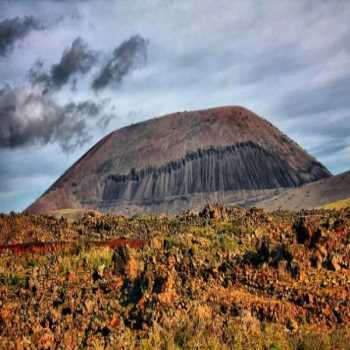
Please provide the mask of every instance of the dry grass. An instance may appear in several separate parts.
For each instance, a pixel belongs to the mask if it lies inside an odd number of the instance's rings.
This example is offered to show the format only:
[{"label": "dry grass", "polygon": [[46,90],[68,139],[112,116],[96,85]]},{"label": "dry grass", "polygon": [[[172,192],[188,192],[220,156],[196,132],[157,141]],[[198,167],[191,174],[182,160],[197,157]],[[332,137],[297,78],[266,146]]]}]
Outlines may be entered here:
[{"label": "dry grass", "polygon": [[69,208],[65,209],[61,209],[49,212],[49,215],[51,215],[57,219],[59,219],[63,216],[67,221],[71,223],[76,222],[85,215],[89,213],[98,213],[97,211],[93,211],[88,209],[74,209]]},{"label": "dry grass", "polygon": [[350,198],[346,198],[348,199],[345,199],[330,203],[323,206],[322,207],[322,208],[327,209],[340,209],[348,207],[350,207]]},{"label": "dry grass", "polygon": [[78,269],[81,264],[86,264],[87,268],[94,269],[98,269],[104,267],[108,267],[111,265],[113,252],[110,248],[106,247],[94,247],[94,248],[83,250],[76,255],[72,254],[62,255],[58,257],[58,264],[59,262],[61,272],[66,273],[74,271]]}]

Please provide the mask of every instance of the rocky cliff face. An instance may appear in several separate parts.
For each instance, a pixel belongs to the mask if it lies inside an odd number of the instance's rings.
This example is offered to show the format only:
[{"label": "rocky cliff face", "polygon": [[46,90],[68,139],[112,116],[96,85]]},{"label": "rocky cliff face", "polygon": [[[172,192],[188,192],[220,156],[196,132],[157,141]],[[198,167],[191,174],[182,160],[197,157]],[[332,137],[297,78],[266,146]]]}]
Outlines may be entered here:
[{"label": "rocky cliff face", "polygon": [[234,194],[241,201],[249,200],[251,196],[267,195],[275,189],[295,187],[331,176],[327,169],[304,151],[295,143],[265,120],[242,107],[225,107],[201,111],[178,113],[130,126],[116,131],[99,142],[70,169],[37,201],[27,210],[34,213],[61,208],[97,208],[103,211],[112,211],[127,214],[143,211],[164,212],[176,212],[187,207],[200,207],[207,201],[218,199],[218,194],[223,202],[228,203],[227,194]]}]

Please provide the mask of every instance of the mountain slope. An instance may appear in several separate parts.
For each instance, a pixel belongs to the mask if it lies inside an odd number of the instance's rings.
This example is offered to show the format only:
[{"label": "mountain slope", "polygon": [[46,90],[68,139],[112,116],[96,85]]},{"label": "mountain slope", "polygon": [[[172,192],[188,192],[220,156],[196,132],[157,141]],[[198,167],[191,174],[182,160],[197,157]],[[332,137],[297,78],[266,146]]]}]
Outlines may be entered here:
[{"label": "mountain slope", "polygon": [[271,196],[271,190],[278,188],[293,187],[331,176],[328,170],[300,147],[268,122],[242,107],[221,107],[199,111],[177,113],[150,120],[117,130],[100,141],[76,163],[40,198],[28,208],[27,212],[36,213],[65,208],[91,208],[128,214],[145,211],[158,212],[177,212],[188,207],[201,207],[206,201],[220,200],[225,203],[232,201],[227,196],[242,200],[252,197],[262,197]]},{"label": "mountain slope", "polygon": [[344,198],[346,199],[336,200],[338,201],[328,203],[322,206],[323,208],[328,209],[340,209],[350,207],[350,198]]},{"label": "mountain slope", "polygon": [[255,205],[264,209],[273,211],[279,209],[279,208],[289,210],[310,209],[326,205],[335,202],[350,198],[350,171],[349,171],[342,174],[311,183],[298,188],[289,189],[274,197],[257,203]]}]

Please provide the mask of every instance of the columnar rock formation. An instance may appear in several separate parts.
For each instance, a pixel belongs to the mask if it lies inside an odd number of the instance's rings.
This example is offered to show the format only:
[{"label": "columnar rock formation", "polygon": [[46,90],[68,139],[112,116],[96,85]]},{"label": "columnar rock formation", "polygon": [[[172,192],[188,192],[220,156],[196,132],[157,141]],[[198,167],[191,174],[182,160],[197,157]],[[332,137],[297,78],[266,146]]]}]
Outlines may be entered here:
[{"label": "columnar rock formation", "polygon": [[294,142],[268,122],[242,107],[223,107],[199,111],[177,113],[129,126],[116,131],[107,136],[98,143],[65,173],[46,193],[26,210],[35,213],[64,208],[92,208],[126,214],[148,211],[155,212],[177,212],[186,208],[199,207],[209,201],[219,200],[227,204],[246,203],[258,198],[265,198],[283,188],[295,187],[330,176],[329,171]]}]

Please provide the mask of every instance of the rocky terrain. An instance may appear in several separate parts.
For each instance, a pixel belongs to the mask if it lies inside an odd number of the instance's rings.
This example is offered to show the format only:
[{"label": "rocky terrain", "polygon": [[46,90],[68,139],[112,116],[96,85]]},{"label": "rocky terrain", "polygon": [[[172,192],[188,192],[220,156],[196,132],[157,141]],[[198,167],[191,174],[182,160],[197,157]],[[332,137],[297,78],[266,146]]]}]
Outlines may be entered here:
[{"label": "rocky terrain", "polygon": [[307,210],[296,212],[279,211],[268,213],[260,209],[225,208],[220,205],[208,205],[197,214],[187,211],[174,217],[143,215],[129,217],[101,214],[97,212],[67,212],[69,220],[63,217],[14,214],[0,215],[0,349],[7,349],[285,349],[350,349],[350,207],[339,210]]},{"label": "rocky terrain", "polygon": [[73,208],[87,208],[129,215],[142,212],[161,213],[178,213],[185,208],[198,209],[209,202],[218,201],[229,204],[247,204],[253,201],[269,198],[281,189],[300,186],[304,184],[326,178],[331,175],[325,167],[272,125],[252,112],[242,107],[220,107],[206,110],[178,113],[146,121],[117,130],[101,140],[48,189],[46,193],[28,208],[26,212],[39,214],[58,209]]}]

